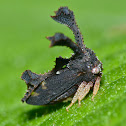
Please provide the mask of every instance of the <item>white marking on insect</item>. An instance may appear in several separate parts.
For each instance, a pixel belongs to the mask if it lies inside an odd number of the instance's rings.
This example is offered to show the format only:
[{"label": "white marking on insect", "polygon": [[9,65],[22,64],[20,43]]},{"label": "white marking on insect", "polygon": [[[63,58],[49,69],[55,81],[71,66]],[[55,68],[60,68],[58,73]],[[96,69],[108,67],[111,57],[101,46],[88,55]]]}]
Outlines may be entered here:
[{"label": "white marking on insect", "polygon": [[59,70],[58,72],[57,70],[56,74],[60,74]]},{"label": "white marking on insect", "polygon": [[90,68],[89,64],[87,67]]}]

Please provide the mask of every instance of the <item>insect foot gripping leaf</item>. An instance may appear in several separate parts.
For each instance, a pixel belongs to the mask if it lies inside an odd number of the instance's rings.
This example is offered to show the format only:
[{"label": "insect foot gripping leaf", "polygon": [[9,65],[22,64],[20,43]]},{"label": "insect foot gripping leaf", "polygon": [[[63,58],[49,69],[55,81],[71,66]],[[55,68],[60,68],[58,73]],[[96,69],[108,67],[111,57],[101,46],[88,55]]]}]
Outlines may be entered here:
[{"label": "insect foot gripping leaf", "polygon": [[46,38],[51,41],[50,47],[57,46],[66,46],[73,50],[74,54],[69,58],[68,59],[60,57],[56,58],[56,64],[54,68],[49,72],[45,74],[36,74],[30,71],[31,70],[27,70],[22,74],[21,78],[26,82],[27,86],[27,91],[22,101],[33,105],[45,105],[57,103],[57,102],[66,100],[68,98],[74,95],[73,100],[72,98],[71,104],[66,108],[67,112],[69,108],[78,100],[79,105],[81,104],[81,100],[87,95],[91,88],[93,88],[93,94],[92,99],[94,99],[94,97],[97,93],[99,89],[101,77],[102,75],[102,64],[98,59],[95,54],[91,49],[85,47],[83,43],[83,39],[79,29],[78,28],[76,23],[75,20],[73,12],[66,7],[62,7],[57,10],[55,16],[51,16],[54,20],[69,27],[73,32],[75,36],[76,43],[75,44],[72,40],[61,33],[57,33],[53,36],[49,37]]}]

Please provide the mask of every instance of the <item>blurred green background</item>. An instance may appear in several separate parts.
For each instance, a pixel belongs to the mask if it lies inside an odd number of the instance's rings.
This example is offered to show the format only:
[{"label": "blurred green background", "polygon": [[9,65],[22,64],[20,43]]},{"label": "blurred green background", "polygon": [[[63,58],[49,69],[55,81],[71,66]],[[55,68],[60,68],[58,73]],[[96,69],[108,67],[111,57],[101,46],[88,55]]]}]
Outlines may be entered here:
[{"label": "blurred green background", "polygon": [[[0,126],[34,126],[47,125],[51,126],[70,125],[101,125],[122,125],[126,125],[126,88],[126,40],[126,0],[107,0],[103,1],[99,0],[48,0],[41,0],[0,0]],[[21,99],[25,93],[26,87],[25,83],[20,79],[21,73],[27,69],[29,69],[37,73],[42,73],[47,72],[53,68],[55,59],[58,55],[70,57],[72,52],[72,51],[64,47],[60,47],[48,48],[50,43],[45,37],[54,35],[57,32],[61,32],[68,36],[74,40],[74,37],[71,31],[65,26],[53,21],[50,17],[60,6],[67,6],[74,11],[77,23],[83,35],[86,46],[94,50],[99,59],[103,62],[104,69],[101,87],[97,96],[96,97],[94,102],[91,101],[92,92],[83,100],[82,105],[79,109],[77,103],[71,108],[69,113],[65,112],[65,108],[69,103],[45,107],[33,106],[21,103]]]}]

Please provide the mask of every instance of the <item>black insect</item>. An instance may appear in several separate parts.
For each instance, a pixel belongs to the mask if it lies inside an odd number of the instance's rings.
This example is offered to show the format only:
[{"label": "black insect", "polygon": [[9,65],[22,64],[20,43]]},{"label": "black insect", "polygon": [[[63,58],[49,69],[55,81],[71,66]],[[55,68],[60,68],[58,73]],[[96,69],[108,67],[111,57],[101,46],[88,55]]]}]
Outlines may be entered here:
[{"label": "black insect", "polygon": [[27,70],[22,74],[21,78],[26,82],[27,86],[27,91],[24,97],[21,102],[25,102],[29,104],[36,105],[44,105],[58,103],[56,102],[62,101],[72,96],[73,96],[71,103],[66,109],[68,111],[69,108],[78,100],[79,105],[80,105],[80,101],[87,95],[91,88],[93,88],[93,93],[92,100],[97,93],[99,89],[101,77],[102,75],[102,64],[98,59],[93,51],[85,46],[83,43],[83,39],[79,29],[76,23],[73,12],[66,7],[61,7],[55,12],[56,14],[55,16],[51,16],[54,20],[62,24],[64,24],[68,27],[73,31],[75,37],[76,43],[74,43],[71,39],[60,33],[56,33],[55,35],[51,37],[47,37],[51,42],[51,43],[50,47],[57,46],[66,46],[73,50],[74,54],[69,58],[68,59],[60,57],[56,58],[56,63],[55,68],[51,71],[45,74],[38,74],[34,73],[29,70]]}]

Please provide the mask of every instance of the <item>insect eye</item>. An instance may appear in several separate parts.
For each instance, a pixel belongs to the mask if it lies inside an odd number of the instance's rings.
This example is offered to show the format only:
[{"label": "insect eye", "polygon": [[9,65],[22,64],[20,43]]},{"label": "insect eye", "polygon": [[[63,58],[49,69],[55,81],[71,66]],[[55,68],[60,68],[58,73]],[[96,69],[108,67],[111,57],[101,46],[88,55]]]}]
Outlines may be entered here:
[{"label": "insect eye", "polygon": [[95,66],[92,70],[93,75],[94,74],[98,74],[101,70],[101,69],[98,65],[96,68]]}]

